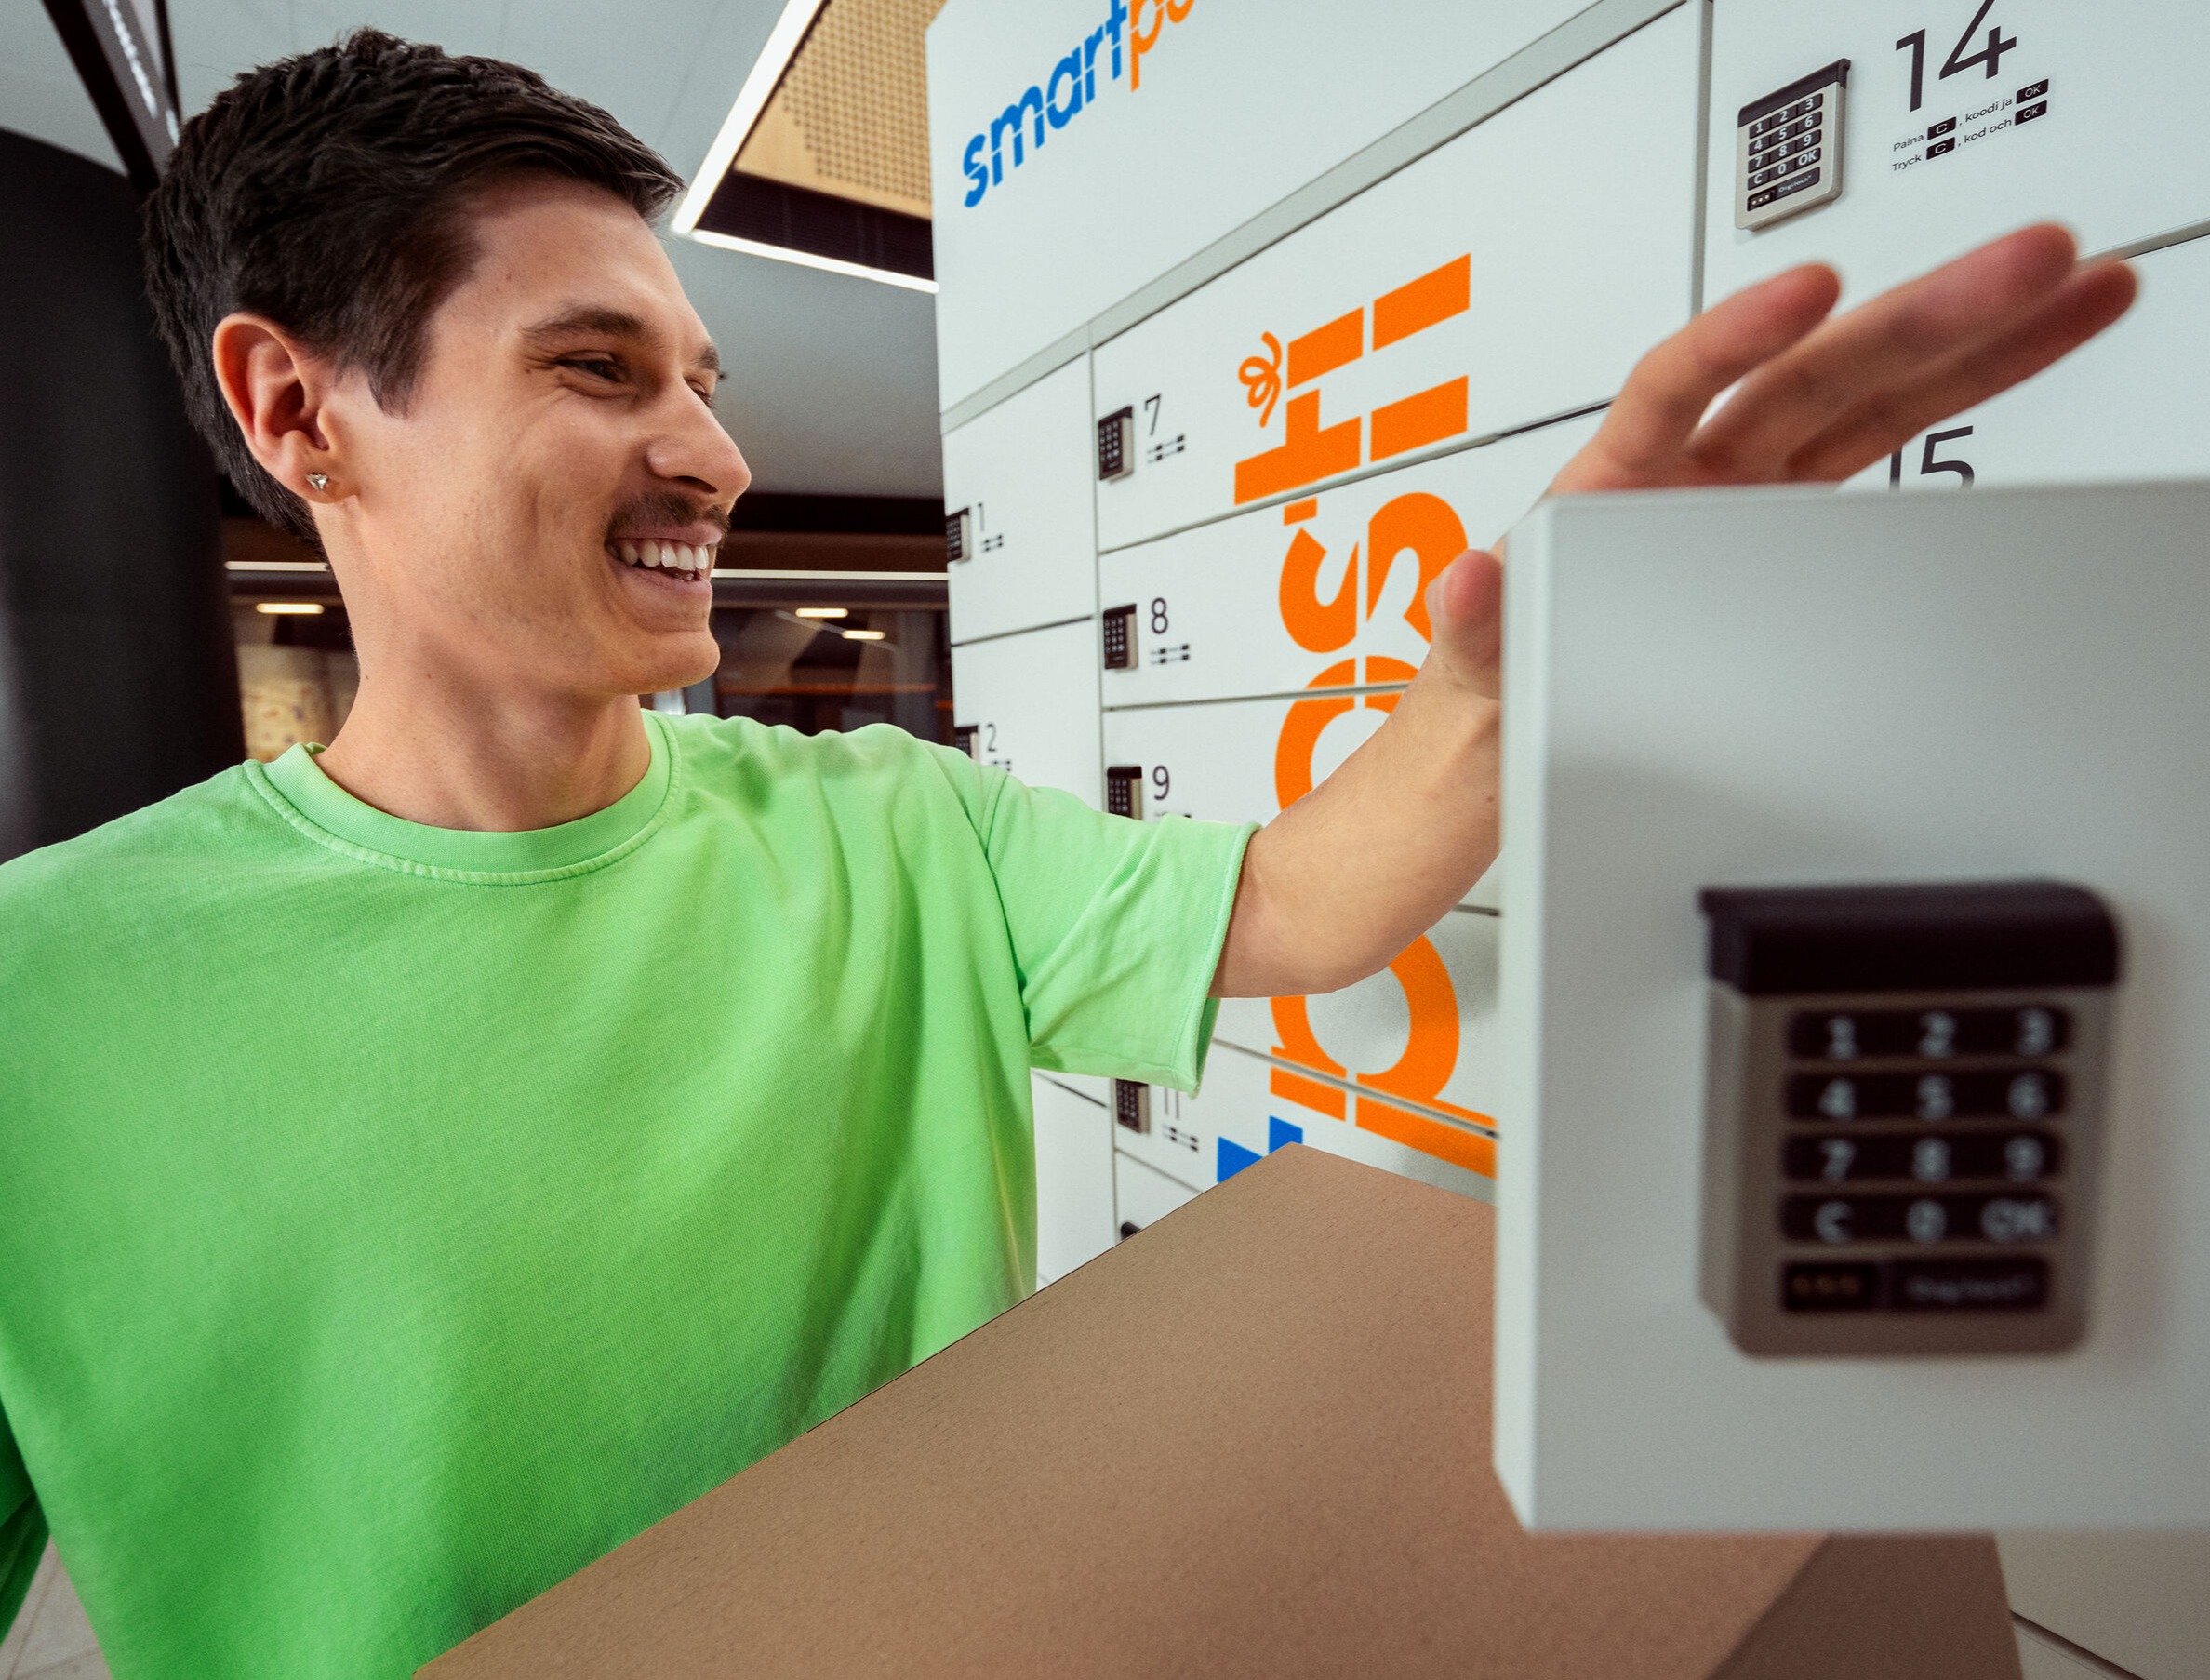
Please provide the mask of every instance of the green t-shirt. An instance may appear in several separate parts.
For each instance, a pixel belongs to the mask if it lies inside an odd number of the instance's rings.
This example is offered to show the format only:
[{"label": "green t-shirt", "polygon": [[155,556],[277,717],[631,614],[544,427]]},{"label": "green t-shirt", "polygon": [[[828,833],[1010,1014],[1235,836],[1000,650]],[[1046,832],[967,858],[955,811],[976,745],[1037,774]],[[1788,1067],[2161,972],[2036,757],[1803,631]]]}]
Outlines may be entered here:
[{"label": "green t-shirt", "polygon": [[1194,1087],[1211,1030],[1210,986],[1247,831],[1112,819],[882,726],[838,737],[648,713],[653,767],[631,794],[579,822],[521,834],[430,830],[371,809],[335,787],[304,751],[232,770],[151,808],[0,869],[0,1628],[50,1522],[118,1680],[403,1675],[1018,1300],[1033,1281],[1030,1064]]}]

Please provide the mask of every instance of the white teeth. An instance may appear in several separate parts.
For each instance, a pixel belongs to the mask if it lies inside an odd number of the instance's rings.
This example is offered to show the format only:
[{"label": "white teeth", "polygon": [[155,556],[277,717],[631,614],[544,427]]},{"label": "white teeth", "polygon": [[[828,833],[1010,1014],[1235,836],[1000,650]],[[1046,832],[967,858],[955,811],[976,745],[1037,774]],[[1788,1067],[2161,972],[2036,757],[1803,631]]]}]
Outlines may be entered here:
[{"label": "white teeth", "polygon": [[620,540],[611,545],[618,558],[625,564],[674,570],[694,578],[707,574],[712,567],[713,550],[702,545],[689,545],[658,540]]}]

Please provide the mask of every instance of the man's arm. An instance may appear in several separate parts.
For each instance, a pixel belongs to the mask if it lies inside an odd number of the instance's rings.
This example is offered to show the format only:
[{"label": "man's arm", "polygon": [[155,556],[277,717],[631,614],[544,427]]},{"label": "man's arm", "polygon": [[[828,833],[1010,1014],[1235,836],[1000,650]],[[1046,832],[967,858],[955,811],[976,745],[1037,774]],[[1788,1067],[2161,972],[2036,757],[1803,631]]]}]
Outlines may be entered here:
[{"label": "man's arm", "polygon": [[[2070,235],[2046,224],[2012,233],[1831,320],[1840,281],[1822,265],[1791,270],[1726,299],[1646,354],[1631,374],[1596,435],[1557,475],[1550,493],[1844,480],[1891,453],[1928,426],[2026,380],[2120,318],[2136,293],[2133,273],[2120,262],[2079,266]],[[1457,902],[1496,857],[1498,833],[1501,556],[1476,550],[1461,557],[1431,584],[1427,604],[1435,636],[1428,660],[1383,727],[1333,775],[1253,837],[1213,990],[1219,996],[1284,995],[1332,991],[1378,970]]]}]

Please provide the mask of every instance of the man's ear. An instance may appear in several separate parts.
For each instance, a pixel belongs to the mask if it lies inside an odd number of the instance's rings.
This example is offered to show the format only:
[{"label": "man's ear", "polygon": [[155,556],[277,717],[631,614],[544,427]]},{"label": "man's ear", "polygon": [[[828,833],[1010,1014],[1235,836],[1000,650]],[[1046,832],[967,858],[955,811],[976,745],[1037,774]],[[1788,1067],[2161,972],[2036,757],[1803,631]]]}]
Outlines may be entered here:
[{"label": "man's ear", "polygon": [[279,484],[310,503],[339,500],[345,477],[325,409],[334,385],[330,366],[266,316],[242,312],[227,315],[216,327],[211,343],[216,381],[255,459]]}]

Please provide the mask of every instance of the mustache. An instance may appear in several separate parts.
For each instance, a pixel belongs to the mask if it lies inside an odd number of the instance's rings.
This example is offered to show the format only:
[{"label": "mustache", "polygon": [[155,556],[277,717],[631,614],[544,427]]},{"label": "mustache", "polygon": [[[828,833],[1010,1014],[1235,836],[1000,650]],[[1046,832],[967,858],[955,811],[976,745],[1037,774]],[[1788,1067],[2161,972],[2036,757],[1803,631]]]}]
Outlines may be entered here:
[{"label": "mustache", "polygon": [[619,505],[609,523],[608,536],[624,528],[666,524],[711,523],[719,536],[726,536],[732,524],[728,513],[713,504],[693,499],[672,489],[650,491]]}]

